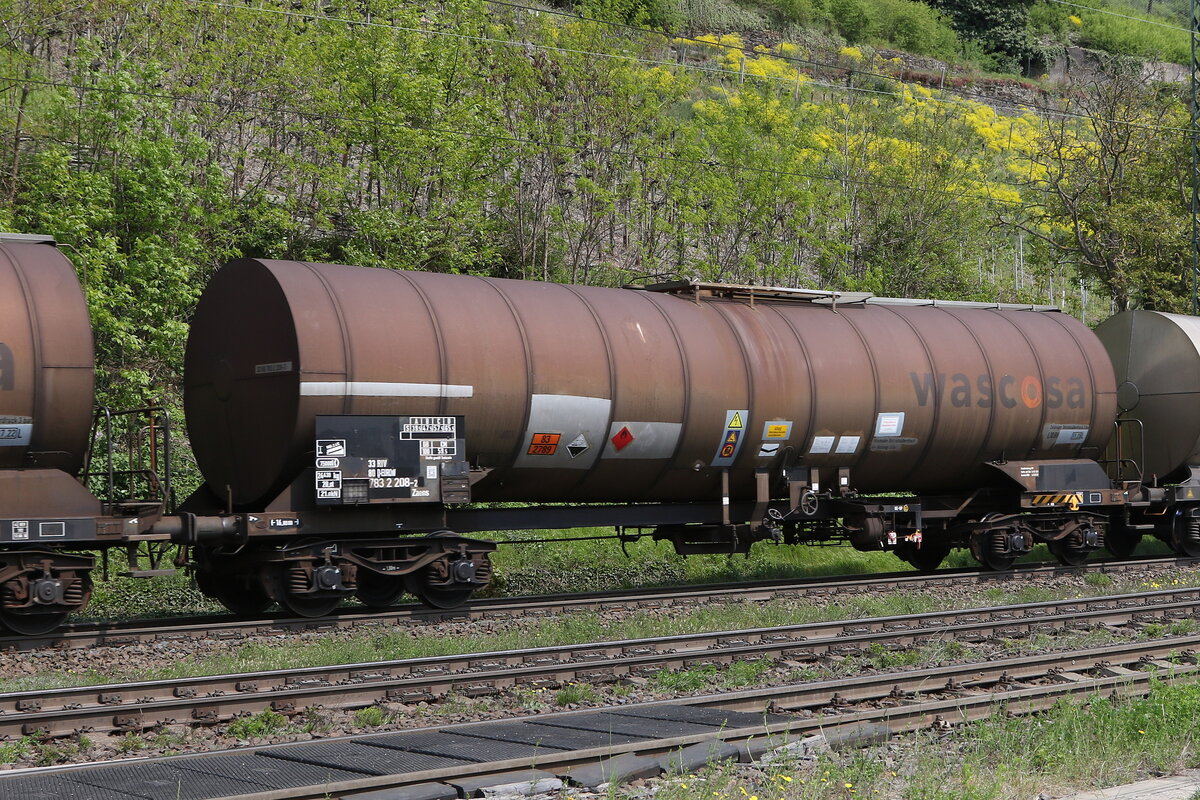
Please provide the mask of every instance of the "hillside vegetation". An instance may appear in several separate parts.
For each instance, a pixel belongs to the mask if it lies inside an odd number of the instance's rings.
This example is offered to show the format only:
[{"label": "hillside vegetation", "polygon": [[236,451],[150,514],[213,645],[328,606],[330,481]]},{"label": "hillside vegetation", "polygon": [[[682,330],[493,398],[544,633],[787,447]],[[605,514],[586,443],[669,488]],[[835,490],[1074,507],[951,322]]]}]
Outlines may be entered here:
[{"label": "hillside vegetation", "polygon": [[[779,6],[737,6],[717,0],[583,0],[579,7],[532,10],[506,0],[280,2],[23,0],[6,6],[0,59],[0,228],[57,235],[82,272],[98,333],[104,400],[126,406],[176,396],[186,322],[211,271],[231,256],[250,255],[615,285],[661,275],[943,298],[1059,303],[1093,323],[1116,307],[1187,308],[1187,116],[1179,87],[1152,86],[1122,60],[1061,96],[1015,79],[985,75],[983,67],[1015,68],[1045,30],[1066,25],[1089,37],[1108,24],[1077,8],[1047,3],[956,3],[953,17],[911,0],[770,0]],[[964,72],[918,74],[897,56],[876,51],[886,43],[973,66]],[[779,21],[776,31],[695,28],[705,14]],[[1026,99],[984,104],[1012,89]]]}]

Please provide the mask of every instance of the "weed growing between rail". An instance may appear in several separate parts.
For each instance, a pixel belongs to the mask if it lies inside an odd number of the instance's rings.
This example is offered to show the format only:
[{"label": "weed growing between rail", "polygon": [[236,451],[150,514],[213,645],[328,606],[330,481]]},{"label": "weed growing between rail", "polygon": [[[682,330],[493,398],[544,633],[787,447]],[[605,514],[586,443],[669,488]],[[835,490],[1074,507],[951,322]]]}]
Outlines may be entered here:
[{"label": "weed growing between rail", "polygon": [[[108,752],[125,756],[169,753],[181,749],[209,749],[237,744],[284,741],[315,736],[377,730],[383,727],[424,727],[450,721],[542,713],[618,703],[629,697],[639,700],[839,678],[878,672],[931,667],[955,661],[1001,658],[1025,652],[1098,647],[1130,639],[1119,632],[1100,629],[1092,631],[1068,631],[1054,638],[1046,635],[973,645],[950,641],[909,649],[872,645],[857,655],[805,665],[769,657],[677,670],[662,670],[648,677],[629,677],[625,683],[596,685],[576,681],[557,688],[539,689],[516,688],[495,696],[479,698],[453,693],[436,702],[411,705],[382,702],[347,713],[313,706],[290,718],[267,708],[209,731],[176,726],[140,734],[129,734],[107,744]],[[90,741],[39,742],[29,738],[0,747],[0,763],[47,764],[86,759]]]},{"label": "weed growing between rail", "polygon": [[[944,593],[904,591],[848,596],[821,603],[810,598],[778,599],[769,603],[728,601],[700,606],[624,612],[579,612],[556,617],[452,623],[425,627],[365,627],[336,634],[318,633],[252,641],[236,646],[223,643],[199,647],[190,654],[135,660],[105,648],[94,650],[83,665],[44,664],[40,659],[20,662],[27,674],[18,674],[13,666],[4,668],[9,677],[0,681],[0,691],[22,691],[147,679],[163,679],[449,655],[540,646],[546,647],[681,634],[768,627],[843,619],[909,615],[955,608],[1001,605],[1190,585],[1196,582],[1190,575],[1175,578],[1103,586],[1021,587],[1014,590],[1007,584],[951,597]],[[1011,656],[1045,647],[1064,647],[1064,636],[1042,636],[1013,640]],[[1193,622],[1153,623],[1142,635],[1182,635],[1197,630]],[[881,650],[875,668],[890,669],[906,665],[913,655]]]},{"label": "weed growing between rail", "polygon": [[[947,731],[927,731],[867,750],[819,756],[815,761],[790,760],[758,768],[730,765],[713,766],[696,774],[668,778],[655,790],[655,800],[750,800],[846,800],[850,798],[894,798],[909,800],[1006,800],[1113,786],[1200,765],[1200,684],[1193,681],[1155,684],[1147,698],[1119,701],[1103,695],[1063,700],[1047,713],[1012,718],[1001,712],[988,719]],[[631,788],[614,791],[617,800],[639,796]]]}]

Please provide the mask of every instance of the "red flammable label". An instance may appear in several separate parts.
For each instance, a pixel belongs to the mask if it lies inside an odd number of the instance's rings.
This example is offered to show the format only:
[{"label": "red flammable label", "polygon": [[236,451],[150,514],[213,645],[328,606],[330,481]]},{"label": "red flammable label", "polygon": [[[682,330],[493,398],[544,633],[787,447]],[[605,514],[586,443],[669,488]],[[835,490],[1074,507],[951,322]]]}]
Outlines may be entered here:
[{"label": "red flammable label", "polygon": [[617,453],[633,442],[634,437],[628,428],[624,426],[610,439]]}]

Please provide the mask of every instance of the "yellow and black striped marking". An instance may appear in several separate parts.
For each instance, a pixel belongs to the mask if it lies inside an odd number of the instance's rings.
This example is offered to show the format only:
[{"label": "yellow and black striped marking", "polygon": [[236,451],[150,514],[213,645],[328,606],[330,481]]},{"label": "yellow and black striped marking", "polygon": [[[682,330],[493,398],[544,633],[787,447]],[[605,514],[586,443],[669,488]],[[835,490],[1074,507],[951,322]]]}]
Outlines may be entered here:
[{"label": "yellow and black striped marking", "polygon": [[1078,510],[1079,506],[1083,503],[1083,492],[1075,492],[1073,493],[1045,494],[1032,496],[1031,506],[1052,506],[1067,505],[1073,511]]}]

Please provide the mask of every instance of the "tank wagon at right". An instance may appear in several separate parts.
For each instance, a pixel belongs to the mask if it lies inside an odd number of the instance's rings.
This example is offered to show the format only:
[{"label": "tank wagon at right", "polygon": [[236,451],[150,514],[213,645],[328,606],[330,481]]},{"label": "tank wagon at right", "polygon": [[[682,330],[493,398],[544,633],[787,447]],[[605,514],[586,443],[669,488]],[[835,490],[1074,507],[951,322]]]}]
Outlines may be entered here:
[{"label": "tank wagon at right", "polygon": [[1200,556],[1200,318],[1143,310],[1119,313],[1100,324],[1094,332],[1105,347],[1113,364],[1117,386],[1118,420],[1105,460],[1116,483],[1128,489],[1129,502],[1109,519],[1108,549],[1116,555],[1128,555],[1143,534],[1153,534],[1184,556]]}]

